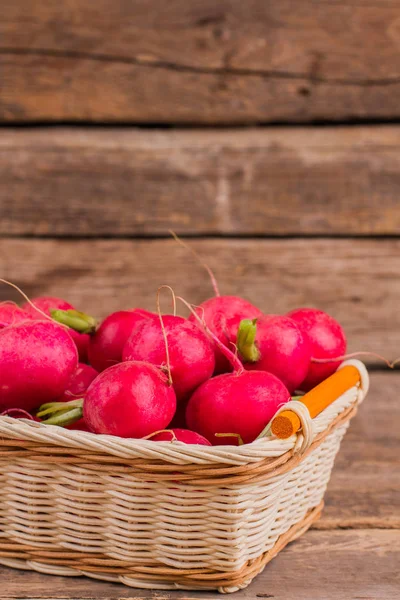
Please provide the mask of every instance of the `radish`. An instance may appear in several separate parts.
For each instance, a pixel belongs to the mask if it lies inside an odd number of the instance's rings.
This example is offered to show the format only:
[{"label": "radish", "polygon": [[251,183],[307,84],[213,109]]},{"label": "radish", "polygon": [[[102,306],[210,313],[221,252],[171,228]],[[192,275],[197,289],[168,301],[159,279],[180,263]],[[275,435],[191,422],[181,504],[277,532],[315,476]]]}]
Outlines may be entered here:
[{"label": "radish", "polygon": [[[216,296],[205,301],[196,308],[196,313],[206,324],[210,330],[224,346],[231,347],[232,340],[236,340],[237,331],[240,323],[243,319],[248,318],[252,319],[262,316],[263,312],[249,302],[239,297],[233,296]],[[215,371],[216,375],[231,370],[231,366],[229,361],[224,355],[219,347],[215,345],[214,347],[216,364]],[[193,314],[189,317],[189,321],[196,321]]]},{"label": "radish", "polygon": [[[80,363],[76,371],[72,377],[67,388],[62,397],[61,401],[69,401],[73,399],[80,398],[85,393],[92,382],[99,374],[94,368],[86,364]],[[70,425],[66,429],[84,431],[91,431],[84,418],[83,418]]]},{"label": "radish", "polygon": [[89,429],[95,433],[112,435],[127,438],[142,438],[155,431],[165,429],[173,417],[176,407],[176,399],[174,391],[167,378],[160,370],[148,363],[132,361],[118,364],[111,367],[102,372],[92,383],[86,392],[83,400],[76,400],[66,403],[52,403],[43,405],[38,412],[38,418],[50,415],[43,423],[66,426],[83,417]]},{"label": "radish", "polygon": [[71,430],[81,431],[88,432],[92,432],[91,430],[86,423],[84,418],[82,418],[77,421],[67,426],[66,425],[66,429]]},{"label": "radish", "polygon": [[75,343],[77,347],[80,362],[84,363],[88,363],[88,352],[90,336],[87,334],[79,333],[71,330],[67,332],[71,335],[71,336]]},{"label": "radish", "polygon": [[76,347],[67,331],[56,323],[50,321],[28,321],[4,328],[0,332],[0,406],[2,410],[12,408],[20,408],[29,412],[43,402],[49,401],[59,397],[64,391],[77,367],[78,359]]},{"label": "radish", "polygon": [[94,368],[89,365],[83,363],[79,363],[69,382],[67,387],[58,401],[69,401],[77,398],[81,398],[92,382],[99,374]]},{"label": "radish", "polygon": [[[212,376],[215,366],[213,345],[206,335],[198,326],[179,316],[166,315],[161,317],[168,343],[169,356],[173,385],[178,402],[184,401],[202,383]],[[123,356],[123,361],[143,360],[161,368],[166,365],[167,357],[163,330],[159,319],[149,319],[138,325],[129,338],[124,347]]]},{"label": "radish", "polygon": [[0,303],[0,329],[10,325],[14,325],[18,323],[26,321],[31,320],[30,314],[11,301],[8,301]]},{"label": "radish", "polygon": [[[74,399],[80,399],[92,382],[98,375],[99,373],[96,371],[89,365],[83,363],[79,363],[77,368],[70,380],[66,389],[62,395],[58,400],[58,402],[68,402]],[[81,419],[67,426],[66,428],[71,430],[90,431],[83,417]]]},{"label": "radish", "polygon": [[43,313],[44,313],[50,316],[50,310],[57,308],[63,310],[73,309],[73,306],[68,302],[60,298],[51,296],[39,296],[32,299],[31,302],[27,302],[22,305],[23,310],[29,314],[33,318],[37,320],[43,320]]},{"label": "radish", "polygon": [[237,348],[247,370],[260,370],[270,372],[281,380],[291,393],[295,391],[305,378],[310,367],[311,355],[311,347],[308,337],[302,333],[296,322],[287,316],[273,316],[265,315],[253,320],[245,319],[240,324],[237,339]]},{"label": "radish", "polygon": [[[68,302],[58,297],[46,296],[39,296],[22,305],[23,310],[30,315],[31,319],[42,320],[44,319],[43,313],[47,315],[51,316],[51,311],[57,309],[65,311],[70,309],[75,310],[73,306]],[[87,362],[87,358],[89,339],[88,335],[70,329],[69,333],[74,341],[77,347],[79,355],[79,360],[82,362]]]},{"label": "radish", "polygon": [[163,441],[173,442],[177,441],[187,444],[193,444],[211,446],[211,443],[207,439],[195,432],[187,429],[177,428],[173,429],[169,429],[154,433],[146,438],[156,442]]},{"label": "radish", "polygon": [[290,395],[287,389],[279,379],[270,373],[263,371],[238,371],[232,373],[222,374],[207,381],[196,390],[189,401],[186,416],[187,425],[192,430],[202,435],[214,445],[222,445],[229,444],[238,445],[238,440],[249,443],[255,440],[272,418],[280,406],[290,400]]},{"label": "radish", "polygon": [[[85,364],[79,364],[77,369],[73,375],[63,395],[60,397],[60,401],[68,401],[74,398],[81,397],[98,374],[93,368]],[[21,408],[12,408],[4,411],[0,414],[0,416],[10,416],[14,418],[26,418],[35,421],[41,421]],[[69,429],[85,431],[89,431],[89,430],[83,418],[67,427]]]},{"label": "radish", "polygon": [[90,339],[88,353],[90,363],[97,371],[101,371],[113,365],[122,361],[122,357],[123,349],[130,335],[137,325],[151,319],[156,317],[154,314],[142,309],[136,309],[128,311],[118,311],[113,313],[106,317],[97,330]]},{"label": "radish", "polygon": [[174,416],[169,426],[171,428],[186,429],[186,411],[188,402],[190,398],[186,398],[188,399],[181,401],[177,404],[177,408]]},{"label": "radish", "polygon": [[[203,323],[206,332],[214,341],[224,356],[232,365],[234,372],[223,374],[208,380],[197,389],[189,400],[186,413],[186,420],[188,428],[202,435],[214,445],[249,443],[253,441],[261,434],[280,406],[291,400],[289,392],[282,382],[273,374],[263,371],[245,371],[241,362],[235,354],[221,342],[215,334]],[[183,298],[177,298],[189,308],[197,320],[202,321],[195,310]]]},{"label": "radish", "polygon": [[[302,308],[289,312],[287,316],[294,320],[298,325],[303,334],[309,338],[312,359],[337,359],[344,356],[346,352],[346,339],[345,334],[340,324],[332,317],[323,311],[311,308]],[[303,391],[308,391],[324,380],[336,371],[341,361],[342,360],[322,363],[317,363],[312,360],[305,378],[300,387]]]}]

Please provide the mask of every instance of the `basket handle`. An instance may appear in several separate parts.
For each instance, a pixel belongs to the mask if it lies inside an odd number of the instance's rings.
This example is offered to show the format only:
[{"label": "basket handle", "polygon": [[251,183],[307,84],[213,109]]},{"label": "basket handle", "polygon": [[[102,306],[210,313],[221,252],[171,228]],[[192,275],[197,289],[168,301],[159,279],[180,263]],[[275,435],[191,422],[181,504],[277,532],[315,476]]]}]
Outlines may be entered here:
[{"label": "basket handle", "polygon": [[300,400],[292,401],[282,407],[282,408],[273,419],[271,425],[271,430],[274,435],[280,439],[287,439],[303,428],[303,432],[306,436],[306,429],[310,429],[313,425],[309,422],[337,399],[344,393],[354,386],[361,386],[362,396],[364,396],[368,388],[368,375],[365,366],[360,361],[350,360],[342,364],[336,372],[303,396]]}]

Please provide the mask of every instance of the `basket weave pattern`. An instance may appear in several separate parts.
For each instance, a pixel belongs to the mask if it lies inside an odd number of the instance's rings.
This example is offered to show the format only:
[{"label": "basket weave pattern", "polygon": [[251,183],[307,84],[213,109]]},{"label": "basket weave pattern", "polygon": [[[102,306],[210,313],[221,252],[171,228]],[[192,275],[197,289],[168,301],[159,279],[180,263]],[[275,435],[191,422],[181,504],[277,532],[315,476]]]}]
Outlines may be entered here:
[{"label": "basket weave pattern", "polygon": [[323,498],[335,457],[349,422],[364,394],[363,386],[351,388],[314,420],[315,436],[307,450],[301,434],[285,440],[266,438],[241,447],[206,447],[97,436],[5,417],[0,417],[0,563],[17,568],[27,568],[58,575],[82,575],[120,582],[133,587],[148,587],[158,589],[217,589],[222,592],[230,592],[245,587],[283,546],[306,530],[320,514]]}]

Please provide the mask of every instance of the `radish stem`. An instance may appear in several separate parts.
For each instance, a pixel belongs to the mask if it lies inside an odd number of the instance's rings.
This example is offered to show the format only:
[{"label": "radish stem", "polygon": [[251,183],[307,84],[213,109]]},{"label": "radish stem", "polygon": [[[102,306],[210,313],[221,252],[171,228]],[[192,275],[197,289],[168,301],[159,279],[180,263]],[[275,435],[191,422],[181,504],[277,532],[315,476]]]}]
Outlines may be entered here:
[{"label": "radish stem", "polygon": [[95,332],[97,325],[97,320],[90,316],[82,312],[72,309],[64,310],[54,309],[49,311],[52,318],[59,323],[67,326],[77,332],[87,334],[92,334]]},{"label": "radish stem", "polygon": [[51,415],[50,417],[42,421],[42,423],[47,424],[62,426],[64,427],[73,423],[79,420],[83,417],[83,399],[66,402],[53,402],[42,405],[36,415],[39,419],[43,416]]},{"label": "radish stem", "polygon": [[256,345],[255,341],[257,330],[257,318],[255,319],[243,319],[239,325],[236,344],[238,351],[242,359],[246,362],[257,362],[260,358],[260,352]]},{"label": "radish stem", "polygon": [[42,422],[47,425],[55,425],[65,427],[74,423],[81,419],[83,415],[81,408],[75,408],[65,413],[57,414]]}]

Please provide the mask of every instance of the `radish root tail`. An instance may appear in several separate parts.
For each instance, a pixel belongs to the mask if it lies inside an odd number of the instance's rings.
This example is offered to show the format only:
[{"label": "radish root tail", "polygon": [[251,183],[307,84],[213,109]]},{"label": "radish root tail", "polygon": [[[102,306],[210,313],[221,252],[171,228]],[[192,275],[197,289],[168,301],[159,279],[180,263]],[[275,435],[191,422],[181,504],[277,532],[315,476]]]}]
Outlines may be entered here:
[{"label": "radish root tail", "polygon": [[197,310],[202,307],[194,307],[190,304],[182,297],[178,296],[177,300],[181,301],[189,310],[191,313],[201,325],[207,334],[215,343],[219,349],[233,366],[233,370],[237,373],[242,373],[244,369],[242,363],[237,356],[218,339],[215,335],[208,327],[204,319],[204,317],[202,318],[198,315]]},{"label": "radish root tail", "polygon": [[336,357],[322,359],[314,358],[314,356],[311,360],[312,362],[318,364],[326,364],[334,362],[341,362],[348,359],[355,358],[361,356],[368,356],[376,358],[385,363],[389,368],[393,369],[396,364],[400,362],[400,358],[393,361],[390,361],[386,358],[376,353],[364,351],[359,351],[361,352],[356,352]]},{"label": "radish root tail", "polygon": [[161,291],[162,289],[166,289],[170,291],[172,297],[173,311],[173,316],[176,316],[177,308],[176,296],[174,291],[172,287],[168,285],[164,284],[158,288],[158,291]]},{"label": "radish root tail", "polygon": [[187,244],[180,238],[178,236],[173,230],[169,230],[169,232],[175,240],[178,243],[187,250],[192,253],[192,254],[203,268],[206,270],[210,278],[213,289],[216,297],[219,297],[220,295],[218,284],[215,276],[213,272],[210,267],[206,264],[197,252]]},{"label": "radish root tail", "polygon": [[[174,383],[172,378],[170,361],[169,350],[167,335],[164,324],[160,304],[160,293],[162,288],[167,287],[170,289],[169,286],[160,286],[157,291],[157,314],[158,314],[162,331],[165,345],[168,376],[168,382],[170,386]],[[173,296],[175,299],[175,295],[173,292]]]},{"label": "radish root tail", "polygon": [[48,315],[38,308],[36,306],[22,290],[16,285],[11,282],[8,281],[0,278],[0,283],[3,283],[15,289],[29,304],[31,306],[46,319],[54,322],[52,318]]},{"label": "radish root tail", "polygon": [[152,438],[160,433],[167,433],[171,434],[171,440],[168,441],[170,442],[174,442],[178,441],[176,437],[175,432],[171,429],[166,429],[162,430],[158,430],[146,436],[141,439],[147,440],[151,440]]}]

